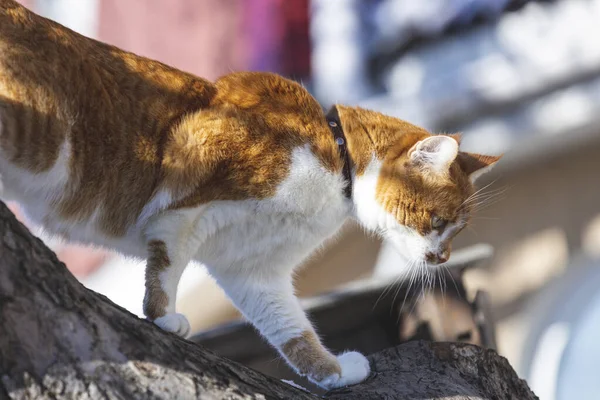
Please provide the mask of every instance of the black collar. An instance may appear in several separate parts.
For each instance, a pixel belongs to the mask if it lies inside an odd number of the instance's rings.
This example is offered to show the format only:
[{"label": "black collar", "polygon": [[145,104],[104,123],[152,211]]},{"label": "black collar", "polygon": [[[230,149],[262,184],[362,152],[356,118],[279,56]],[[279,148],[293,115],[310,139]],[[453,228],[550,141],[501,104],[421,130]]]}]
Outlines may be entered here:
[{"label": "black collar", "polygon": [[326,115],[326,119],[329,127],[332,132],[335,141],[338,147],[343,163],[343,175],[347,183],[344,190],[344,194],[348,199],[352,199],[352,181],[350,159],[347,147],[346,139],[342,128],[338,112],[337,107],[333,106]]}]

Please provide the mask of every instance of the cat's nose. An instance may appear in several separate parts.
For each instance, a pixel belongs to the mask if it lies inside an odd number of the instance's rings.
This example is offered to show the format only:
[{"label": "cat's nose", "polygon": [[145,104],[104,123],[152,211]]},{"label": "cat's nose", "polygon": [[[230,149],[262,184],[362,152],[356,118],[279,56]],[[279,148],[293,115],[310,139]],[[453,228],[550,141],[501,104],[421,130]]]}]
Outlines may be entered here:
[{"label": "cat's nose", "polygon": [[427,252],[426,257],[427,261],[435,264],[439,264],[447,262],[449,258],[450,252],[447,250],[445,250],[441,252]]},{"label": "cat's nose", "polygon": [[444,263],[448,261],[449,257],[449,251],[445,250],[447,251],[445,251],[438,255],[438,259],[439,263]]}]

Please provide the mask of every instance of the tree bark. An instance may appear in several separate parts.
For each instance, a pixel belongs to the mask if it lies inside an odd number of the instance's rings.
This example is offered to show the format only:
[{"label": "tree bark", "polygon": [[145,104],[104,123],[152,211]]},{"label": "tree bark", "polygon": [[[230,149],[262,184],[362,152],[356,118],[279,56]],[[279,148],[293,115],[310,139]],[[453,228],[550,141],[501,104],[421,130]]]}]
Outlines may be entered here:
[{"label": "tree bark", "polygon": [[[149,322],[136,317],[111,302],[103,296],[88,290],[79,283],[49,249],[18,222],[6,207],[0,202],[0,399],[311,399],[319,397],[218,356],[188,341],[162,331]],[[438,399],[451,397],[457,399],[536,399],[524,381],[518,378],[506,360],[492,351],[464,344],[412,342],[370,356],[373,374],[362,384],[329,392],[326,397],[333,399]]]}]

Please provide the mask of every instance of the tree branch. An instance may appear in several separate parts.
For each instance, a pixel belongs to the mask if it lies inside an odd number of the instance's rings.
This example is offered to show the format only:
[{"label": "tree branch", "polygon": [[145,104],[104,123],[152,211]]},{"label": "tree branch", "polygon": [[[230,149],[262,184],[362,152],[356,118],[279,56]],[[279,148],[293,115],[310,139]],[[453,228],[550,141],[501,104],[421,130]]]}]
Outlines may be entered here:
[{"label": "tree branch", "polygon": [[[138,318],[112,303],[106,298],[83,287],[45,245],[16,220],[4,204],[0,204],[0,398],[25,399],[113,398],[145,399],[314,399],[318,397],[216,355],[188,341],[162,331],[149,322]],[[412,342],[370,356],[374,373],[364,384],[329,392],[330,399],[434,399],[452,397],[458,399],[535,399],[534,395],[516,375],[506,360],[492,351],[462,344]]]}]

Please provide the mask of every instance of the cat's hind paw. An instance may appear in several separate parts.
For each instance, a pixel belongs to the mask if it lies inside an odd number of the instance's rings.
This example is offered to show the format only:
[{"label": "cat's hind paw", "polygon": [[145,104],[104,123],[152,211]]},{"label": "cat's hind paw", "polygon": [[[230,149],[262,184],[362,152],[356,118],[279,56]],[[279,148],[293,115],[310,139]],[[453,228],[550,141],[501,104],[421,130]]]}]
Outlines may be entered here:
[{"label": "cat's hind paw", "polygon": [[174,333],[182,337],[186,338],[189,336],[191,329],[190,325],[187,319],[183,314],[177,313],[170,313],[158,318],[153,321],[157,326],[166,331]]},{"label": "cat's hind paw", "polygon": [[337,358],[341,368],[341,376],[338,374],[334,374],[317,383],[322,387],[326,389],[333,389],[356,384],[365,380],[370,375],[370,365],[368,359],[359,352],[352,351],[341,354]]}]

